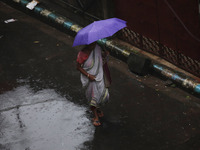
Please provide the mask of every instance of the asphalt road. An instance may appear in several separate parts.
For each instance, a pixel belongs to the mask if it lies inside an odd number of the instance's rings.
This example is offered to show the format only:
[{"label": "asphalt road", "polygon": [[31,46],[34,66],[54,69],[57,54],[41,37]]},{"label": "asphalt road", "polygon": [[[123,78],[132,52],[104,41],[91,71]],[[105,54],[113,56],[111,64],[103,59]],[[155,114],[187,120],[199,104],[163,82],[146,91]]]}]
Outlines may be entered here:
[{"label": "asphalt road", "polygon": [[[0,1],[0,98],[0,150],[72,150],[76,149],[89,150],[163,150],[200,150],[200,110],[199,103],[200,99],[177,87],[172,86],[168,86],[166,81],[155,76],[149,75],[144,77],[140,77],[130,72],[126,64],[121,61],[111,57],[109,64],[113,81],[110,91],[110,102],[103,108],[105,116],[101,120],[103,126],[96,128],[92,125],[91,119],[92,117],[88,107],[79,77],[80,73],[76,69],[76,56],[81,47],[72,48],[73,38],[51,26],[13,8]],[[17,19],[15,22],[5,23],[4,21],[12,18]]]}]

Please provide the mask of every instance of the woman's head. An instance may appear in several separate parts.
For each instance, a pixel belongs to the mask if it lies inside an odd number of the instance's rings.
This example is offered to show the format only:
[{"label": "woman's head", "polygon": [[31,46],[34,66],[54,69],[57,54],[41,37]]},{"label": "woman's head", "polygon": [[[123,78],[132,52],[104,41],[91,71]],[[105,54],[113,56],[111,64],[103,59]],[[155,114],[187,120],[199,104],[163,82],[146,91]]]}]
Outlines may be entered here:
[{"label": "woman's head", "polygon": [[96,44],[96,41],[92,43],[88,45],[86,45],[83,49],[83,51],[91,51],[95,48]]},{"label": "woman's head", "polygon": [[96,41],[92,43],[86,46],[90,47],[94,47],[96,45]]}]

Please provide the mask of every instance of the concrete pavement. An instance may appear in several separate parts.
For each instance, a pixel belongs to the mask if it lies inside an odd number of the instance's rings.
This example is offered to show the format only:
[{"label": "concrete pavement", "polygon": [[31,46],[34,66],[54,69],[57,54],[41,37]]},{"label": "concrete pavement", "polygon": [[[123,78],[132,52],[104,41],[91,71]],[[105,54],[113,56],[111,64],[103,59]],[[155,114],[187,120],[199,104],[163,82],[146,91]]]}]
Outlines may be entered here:
[{"label": "concrete pavement", "polygon": [[[113,80],[113,84],[110,90],[111,99],[110,103],[103,108],[105,116],[102,120],[103,125],[99,128],[94,128],[90,120],[91,115],[87,107],[87,102],[79,78],[79,73],[75,67],[75,62],[76,56],[81,47],[71,48],[73,38],[66,34],[58,30],[0,2],[1,21],[0,25],[1,33],[0,43],[1,47],[0,52],[0,117],[1,121],[0,140],[0,148],[3,149],[19,150],[23,149],[36,150],[49,150],[74,149],[115,150],[119,149],[130,150],[135,149],[139,150],[148,149],[152,150],[159,149],[166,150],[170,149],[185,150],[198,150],[200,147],[199,142],[200,138],[200,118],[199,99],[181,89],[168,85],[166,81],[153,76],[140,77],[130,72],[126,64],[123,62],[111,57],[109,64]],[[18,19],[16,21],[5,25],[4,21],[11,18]]]}]

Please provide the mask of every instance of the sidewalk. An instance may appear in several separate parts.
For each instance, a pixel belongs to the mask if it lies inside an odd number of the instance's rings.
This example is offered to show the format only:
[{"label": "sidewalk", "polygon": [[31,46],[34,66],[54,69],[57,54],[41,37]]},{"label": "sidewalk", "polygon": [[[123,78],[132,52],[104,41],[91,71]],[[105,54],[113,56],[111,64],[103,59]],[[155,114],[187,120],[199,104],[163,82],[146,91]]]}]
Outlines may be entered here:
[{"label": "sidewalk", "polygon": [[[85,146],[81,149],[94,150],[132,150],[133,148],[139,150],[153,150],[157,149],[168,150],[172,149],[183,150],[196,150],[200,148],[199,142],[200,126],[199,128],[200,103],[198,98],[190,94],[179,88],[166,85],[166,81],[150,75],[143,77],[137,76],[129,71],[127,64],[113,57],[110,58],[109,64],[113,81],[110,91],[111,102],[103,108],[105,116],[102,120],[103,124],[100,128],[94,128],[90,121],[91,117],[87,107],[84,91],[81,87],[80,78],[80,74],[76,69],[75,62],[77,54],[81,47],[72,48],[73,37],[58,30],[9,6],[0,1],[0,15],[1,19],[0,26],[2,38],[0,38],[0,43],[1,47],[0,54],[0,120],[1,124],[0,135],[0,149],[4,149],[19,150],[23,149],[38,150],[56,150],[67,149],[72,145],[79,146],[80,142]],[[5,25],[4,21],[13,18],[18,20]],[[84,137],[83,141],[77,137]]]}]

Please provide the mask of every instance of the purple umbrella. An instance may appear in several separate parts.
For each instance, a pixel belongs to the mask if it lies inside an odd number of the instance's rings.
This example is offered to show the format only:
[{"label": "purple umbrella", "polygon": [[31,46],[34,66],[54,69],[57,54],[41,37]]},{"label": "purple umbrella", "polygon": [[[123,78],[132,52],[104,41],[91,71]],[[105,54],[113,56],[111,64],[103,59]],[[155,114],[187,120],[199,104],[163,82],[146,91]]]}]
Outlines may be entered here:
[{"label": "purple umbrella", "polygon": [[79,31],[76,36],[74,41],[73,46],[83,45],[87,45],[94,42],[94,41],[111,36],[118,31],[125,27],[126,27],[126,21],[116,18],[111,18],[104,20],[96,21],[90,24]]}]

